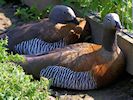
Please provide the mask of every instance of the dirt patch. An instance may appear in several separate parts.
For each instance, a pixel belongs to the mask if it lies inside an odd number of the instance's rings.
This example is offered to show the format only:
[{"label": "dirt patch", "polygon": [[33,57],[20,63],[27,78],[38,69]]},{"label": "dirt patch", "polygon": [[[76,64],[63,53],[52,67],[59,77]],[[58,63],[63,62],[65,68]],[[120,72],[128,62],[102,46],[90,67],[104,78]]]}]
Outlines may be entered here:
[{"label": "dirt patch", "polygon": [[4,13],[0,13],[0,32],[2,32],[6,30],[9,26],[11,26],[12,23],[11,23],[10,19],[5,16]]},{"label": "dirt patch", "polygon": [[16,9],[17,5],[9,4],[8,5],[0,6],[0,33],[1,33],[7,30],[8,29],[16,27],[16,26],[24,24],[24,22],[22,22],[19,18],[14,15],[14,13]]}]

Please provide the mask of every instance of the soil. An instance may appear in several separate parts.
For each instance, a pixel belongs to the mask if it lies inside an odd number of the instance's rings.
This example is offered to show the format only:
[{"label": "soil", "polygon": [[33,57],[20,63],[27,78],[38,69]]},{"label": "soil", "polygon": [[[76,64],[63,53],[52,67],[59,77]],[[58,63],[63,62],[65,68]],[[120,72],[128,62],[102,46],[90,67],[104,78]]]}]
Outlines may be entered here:
[{"label": "soil", "polygon": [[[83,91],[68,90],[64,89],[57,88],[51,87],[51,93],[50,100],[68,100],[100,100],[133,100],[133,76],[125,72],[120,78],[118,81],[113,84],[107,87],[95,90]],[[0,6],[0,33],[1,33],[13,27],[24,24],[20,19],[15,16],[14,15],[15,10],[17,6],[12,4],[7,4],[9,5]]]}]

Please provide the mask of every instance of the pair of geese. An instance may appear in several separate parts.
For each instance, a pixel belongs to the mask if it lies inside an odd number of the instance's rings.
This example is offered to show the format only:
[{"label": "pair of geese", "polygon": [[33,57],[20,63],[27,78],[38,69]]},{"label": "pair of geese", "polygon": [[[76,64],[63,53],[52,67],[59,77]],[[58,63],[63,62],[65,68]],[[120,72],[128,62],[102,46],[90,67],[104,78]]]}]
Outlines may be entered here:
[{"label": "pair of geese", "polygon": [[56,87],[66,88],[69,89],[86,90],[100,88],[110,84],[116,80],[122,73],[124,69],[125,60],[123,54],[117,44],[116,31],[121,28],[121,23],[118,15],[114,13],[110,13],[106,15],[103,21],[104,32],[103,39],[103,44],[101,45],[96,44],[92,43],[84,43],[86,42],[78,43],[77,42],[82,35],[87,36],[84,32],[85,25],[86,21],[82,19],[76,17],[73,10],[69,7],[62,5],[56,5],[49,14],[49,18],[36,23],[27,24],[16,28],[0,36],[2,37],[8,36],[9,45],[8,46],[10,50],[16,53],[24,54],[25,62],[20,63],[25,71],[26,72],[33,75],[33,76],[38,78],[42,76],[53,80],[52,85]]}]

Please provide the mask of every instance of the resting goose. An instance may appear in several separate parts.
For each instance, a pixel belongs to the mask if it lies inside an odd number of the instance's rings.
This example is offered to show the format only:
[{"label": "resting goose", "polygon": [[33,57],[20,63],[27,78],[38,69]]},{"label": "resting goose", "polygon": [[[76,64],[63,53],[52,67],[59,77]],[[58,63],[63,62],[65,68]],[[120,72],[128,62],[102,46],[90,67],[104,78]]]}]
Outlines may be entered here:
[{"label": "resting goose", "polygon": [[[86,34],[83,32],[82,32],[86,24],[86,21],[82,18],[76,18],[76,16],[74,12],[70,7],[62,5],[56,5],[51,11],[49,15],[49,18],[46,18],[39,22],[27,24],[20,26],[16,27],[15,29],[11,30],[4,34],[3,34],[0,36],[1,38],[6,36],[7,34],[8,38],[8,44],[10,51],[14,51],[15,53],[24,54],[31,54],[38,53],[36,49],[36,47],[39,45],[33,45],[39,43],[37,44],[43,45],[43,48],[48,49],[45,51],[46,50],[42,50],[44,53],[50,51],[48,50],[50,47],[53,48],[52,50],[55,48],[60,47],[64,47],[65,45],[77,42],[80,37],[81,33]],[[27,50],[28,47],[32,47],[32,51],[30,48]],[[26,51],[25,49],[26,47]],[[41,50],[41,47],[40,48]]]},{"label": "resting goose", "polygon": [[104,32],[103,37],[103,44],[101,45],[90,43],[80,43],[72,44],[63,48],[53,50],[47,54],[43,55],[33,56],[24,56],[25,58],[25,62],[21,64],[23,68],[27,73],[31,74],[35,77],[38,77],[43,76],[54,81],[52,85],[58,87],[70,89],[85,90],[93,89],[101,87],[103,87],[110,84],[116,80],[123,71],[124,69],[124,64],[125,62],[123,54],[120,48],[118,47],[117,42],[117,38],[116,31],[121,28],[121,23],[117,14],[113,13],[108,13],[105,17],[103,21]]}]

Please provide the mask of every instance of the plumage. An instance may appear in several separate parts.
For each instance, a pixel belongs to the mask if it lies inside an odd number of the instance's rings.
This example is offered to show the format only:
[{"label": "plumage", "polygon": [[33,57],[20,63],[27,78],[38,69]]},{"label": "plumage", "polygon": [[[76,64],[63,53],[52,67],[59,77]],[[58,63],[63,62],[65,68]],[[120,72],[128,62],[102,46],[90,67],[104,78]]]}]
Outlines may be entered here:
[{"label": "plumage", "polygon": [[[85,25],[86,21],[84,20],[82,20],[80,24],[78,26],[74,26],[76,27],[74,28],[79,27],[76,29],[70,31],[71,33],[67,35],[63,38],[58,41],[52,42],[48,42],[44,40],[42,40],[39,38],[34,38],[30,40],[24,41],[23,41],[20,43],[14,46],[14,52],[21,54],[29,54],[27,55],[36,54],[45,53],[53,50],[57,48],[61,48],[69,44],[72,44],[78,42],[83,41],[83,39],[82,40],[80,39],[82,38],[84,37],[88,37],[86,36],[82,36],[87,34],[84,34],[89,32],[85,32],[85,28],[84,30]],[[80,28],[83,27],[83,29],[81,30],[78,29],[80,26]],[[43,50],[37,50],[37,49],[41,48],[39,49],[43,48]],[[39,44],[39,48],[37,47]],[[81,36],[82,37],[80,38],[80,37],[81,34]],[[35,52],[35,53],[33,52],[34,50]],[[89,34],[88,35],[89,37]]]},{"label": "plumage", "polygon": [[[115,81],[122,72],[123,72],[124,68],[125,61],[124,56],[117,44],[116,32],[117,28],[121,28],[121,26],[118,15],[114,13],[111,13],[106,15],[103,21],[104,32],[103,39],[103,44],[101,45],[90,43],[80,43],[72,44],[63,48],[53,50],[53,51],[46,53],[48,54],[43,54],[35,56],[24,56],[25,58],[25,62],[21,63],[20,63],[25,71],[30,74],[31,74],[35,77],[37,77],[44,76],[48,78],[52,78],[54,83],[52,85],[59,87],[61,87],[71,89],[86,90],[93,89],[101,87],[103,87],[110,84]],[[91,73],[91,75],[88,75],[88,79],[86,78],[87,81],[82,80],[80,77],[79,73],[84,73],[82,77],[84,77],[85,73]],[[84,83],[83,84],[79,83],[76,82],[79,82],[75,80],[78,79],[78,78],[81,80],[78,81]],[[60,80],[63,78],[68,79],[68,81],[64,80]],[[79,76],[75,79],[74,76]],[[70,76],[70,73],[77,73],[75,74],[71,74]],[[80,84],[78,88],[77,85]],[[71,77],[67,77],[67,75],[69,76]],[[61,82],[62,84],[59,83]]]},{"label": "plumage", "polygon": [[21,43],[16,45],[15,48],[15,52],[20,53],[18,54],[32,55],[39,54],[48,53],[48,52],[53,50],[57,48],[63,48],[65,45],[66,47],[66,45],[63,40],[62,38],[60,41],[59,41],[51,43],[46,42],[36,38],[28,41],[24,41]]},{"label": "plumage", "polygon": [[56,5],[52,10],[49,16],[49,18],[45,18],[42,20],[38,22],[27,24],[20,26],[16,27],[16,28],[11,30],[0,36],[0,38],[2,38],[6,36],[8,36],[8,46],[10,50],[15,52],[16,51],[14,47],[18,44],[19,44],[25,41],[31,40],[36,38],[42,40],[40,41],[44,41],[46,43],[50,43],[57,42],[61,40],[63,40],[65,43],[66,44],[76,43],[79,39],[81,35],[81,37],[87,35],[85,34],[89,35],[88,32],[83,31],[85,27],[86,23],[85,19],[81,18],[76,18],[76,16],[71,8],[66,6],[60,5]]},{"label": "plumage", "polygon": [[53,86],[64,88],[68,88],[73,89],[82,90],[95,89],[96,87],[97,86],[93,76],[92,76],[91,72],[76,72],[64,67],[60,66],[49,66],[45,69],[42,69],[40,73],[40,76],[45,77],[49,78],[47,79],[51,79],[53,80],[52,84],[53,82]]}]

